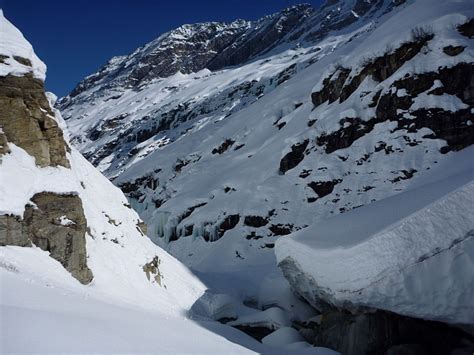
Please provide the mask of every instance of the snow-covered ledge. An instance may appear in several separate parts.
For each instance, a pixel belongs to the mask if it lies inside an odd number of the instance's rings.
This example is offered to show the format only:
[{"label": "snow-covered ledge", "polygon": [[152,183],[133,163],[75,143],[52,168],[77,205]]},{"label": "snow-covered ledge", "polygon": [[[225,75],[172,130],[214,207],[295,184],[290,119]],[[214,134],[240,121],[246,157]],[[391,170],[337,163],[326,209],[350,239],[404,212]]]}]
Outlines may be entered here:
[{"label": "snow-covered ledge", "polygon": [[352,310],[363,308],[383,309],[407,316],[460,324],[474,324],[474,277],[474,175],[473,170],[455,171],[462,159],[468,159],[473,150],[468,149],[450,162],[450,165],[437,170],[441,175],[431,175],[431,180],[399,195],[359,208],[327,220],[296,233],[288,238],[281,238],[276,244],[276,254],[280,266],[295,290],[317,308],[322,308],[326,305]]}]

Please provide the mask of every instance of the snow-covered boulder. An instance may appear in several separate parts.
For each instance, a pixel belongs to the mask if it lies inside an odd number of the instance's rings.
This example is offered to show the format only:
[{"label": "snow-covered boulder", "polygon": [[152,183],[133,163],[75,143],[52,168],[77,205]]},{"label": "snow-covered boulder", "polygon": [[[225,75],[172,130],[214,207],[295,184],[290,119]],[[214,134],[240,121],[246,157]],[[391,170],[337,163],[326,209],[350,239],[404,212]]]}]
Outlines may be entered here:
[{"label": "snow-covered boulder", "polygon": [[474,324],[474,281],[472,274],[474,259],[474,165],[465,163],[472,159],[473,149],[468,148],[435,170],[410,190],[318,223],[287,238],[280,239],[276,245],[276,253],[279,265],[295,290],[316,308],[323,310],[332,307],[354,311],[368,309],[381,309],[412,317],[462,324]]}]

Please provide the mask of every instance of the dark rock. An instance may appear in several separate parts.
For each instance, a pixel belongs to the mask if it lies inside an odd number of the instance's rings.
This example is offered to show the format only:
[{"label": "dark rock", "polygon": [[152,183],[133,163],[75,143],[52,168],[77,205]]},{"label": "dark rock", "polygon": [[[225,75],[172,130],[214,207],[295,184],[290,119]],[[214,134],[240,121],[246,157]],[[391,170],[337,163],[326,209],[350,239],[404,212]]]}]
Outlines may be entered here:
[{"label": "dark rock", "polygon": [[13,56],[13,59],[19,63],[23,65],[31,67],[32,65],[30,59],[19,56]]},{"label": "dark rock", "polygon": [[235,142],[234,140],[230,139],[226,139],[219,147],[215,148],[212,150],[212,154],[222,154],[230,148]]},{"label": "dark rock", "polygon": [[[414,41],[405,43],[394,51],[373,59],[368,62],[363,64],[363,67],[359,74],[349,80],[349,76],[351,69],[339,67],[328,77],[323,80],[323,87],[321,91],[311,93],[312,102],[316,107],[327,101],[331,103],[339,99],[341,103],[346,100],[359,86],[369,74],[375,80],[380,82],[388,78],[406,62],[413,58],[429,40],[433,38],[432,34],[420,30],[420,34],[414,34]],[[350,82],[345,84],[348,79]]]},{"label": "dark rock", "polygon": [[443,48],[443,52],[450,56],[456,56],[463,52],[465,48],[464,46],[454,46],[450,45]]},{"label": "dark rock", "polygon": [[189,217],[196,209],[204,206],[207,205],[207,202],[201,202],[203,203],[199,203],[186,209],[184,213],[180,216],[179,221],[180,222],[185,219]]},{"label": "dark rock", "polygon": [[236,325],[235,325],[234,328],[238,329],[243,332],[259,341],[260,341],[265,337],[270,334],[274,332],[275,330],[270,328],[259,326]]},{"label": "dark rock", "polygon": [[474,38],[474,19],[470,19],[469,21],[457,27],[458,31],[463,35],[469,38]]},{"label": "dark rock", "polygon": [[280,164],[279,173],[283,174],[297,166],[304,158],[304,153],[309,143],[308,139],[303,142],[296,144],[291,147],[291,151],[288,153],[281,159]]},{"label": "dark rock", "polygon": [[[340,129],[329,134],[323,134],[316,138],[317,145],[325,147],[326,153],[331,153],[337,150],[349,147],[355,141],[373,130],[375,124],[387,121],[397,121],[397,130],[404,129],[414,132],[424,127],[430,128],[435,134],[431,138],[445,139],[449,145],[441,151],[444,153],[450,150],[460,150],[474,143],[474,125],[468,123],[472,118],[470,111],[474,104],[474,84],[471,79],[474,75],[474,66],[470,63],[461,63],[451,68],[440,68],[438,71],[409,76],[394,82],[393,87],[406,90],[409,95],[400,97],[395,93],[389,91],[378,99],[376,110],[376,117],[366,121],[356,118],[347,118],[340,121]],[[396,110],[408,111],[413,103],[413,97],[429,90],[433,85],[435,80],[441,80],[443,87],[429,93],[439,95],[444,94],[455,95],[470,107],[456,112],[446,111],[440,108],[418,109],[409,112],[415,119],[407,119]],[[416,144],[410,141],[409,145]]]},{"label": "dark rock", "polygon": [[416,169],[410,169],[409,171],[407,170],[402,170],[401,172],[403,175],[397,177],[391,180],[389,180],[393,183],[400,182],[398,181],[404,180],[411,179],[417,171]]},{"label": "dark rock", "polygon": [[283,71],[279,73],[276,79],[277,81],[276,86],[280,85],[288,80],[295,74],[296,74],[297,70],[296,64],[293,64],[291,65],[283,70]]},{"label": "dark rock", "polygon": [[373,127],[377,122],[377,120],[364,121],[359,118],[346,118],[341,120],[340,121],[340,129],[330,134],[321,134],[316,140],[317,145],[326,147],[325,148],[326,153],[331,153],[337,150],[346,148],[351,146],[353,142],[362,137],[366,134],[372,131]]},{"label": "dark rock", "polygon": [[239,222],[240,218],[241,217],[237,214],[233,215],[228,215],[224,220],[219,226],[217,230],[218,238],[221,238],[224,234],[227,231],[233,229]]},{"label": "dark rock", "polygon": [[270,231],[275,235],[286,235],[290,234],[293,230],[293,224],[272,224],[269,228]]},{"label": "dark rock", "polygon": [[245,216],[244,221],[244,225],[256,228],[259,228],[264,226],[268,224],[269,223],[269,219],[267,217],[257,216]]},{"label": "dark rock", "polygon": [[371,75],[374,80],[381,82],[388,78],[404,64],[418,54],[428,41],[432,39],[434,35],[418,29],[419,33],[413,33],[414,41],[405,43],[394,51],[383,56],[375,58],[365,65],[361,72],[356,76],[346,85],[342,89],[340,97],[340,102],[344,102],[359,86],[367,76]]},{"label": "dark rock", "polygon": [[310,175],[311,175],[312,170],[305,170],[307,169],[303,170],[300,174],[299,177],[304,179],[305,178],[309,176]]},{"label": "dark rock", "polygon": [[335,179],[331,181],[322,181],[312,182],[308,183],[308,186],[317,194],[319,198],[321,198],[330,194],[331,194],[334,189],[334,187],[342,181],[341,179]]},{"label": "dark rock", "polygon": [[122,191],[125,194],[132,198],[139,199],[144,193],[140,189],[147,187],[154,190],[160,185],[158,179],[153,177],[153,175],[146,175],[132,181],[119,184],[118,186]]},{"label": "dark rock", "polygon": [[351,71],[350,69],[340,67],[327,78],[323,79],[323,89],[320,91],[311,93],[311,98],[314,105],[316,107],[327,101],[331,103],[339,99],[341,95],[345,82]]},{"label": "dark rock", "polygon": [[233,45],[228,47],[207,64],[207,68],[211,70],[216,70],[228,66],[238,65],[246,62],[251,58],[264,53],[268,51],[272,48],[290,32],[300,24],[313,10],[311,6],[302,4],[286,9],[272,18],[270,22],[263,28],[247,37],[242,37],[233,43]]},{"label": "dark rock", "polygon": [[424,347],[418,344],[400,344],[402,345],[397,345],[393,346],[387,350],[386,355],[429,355],[429,354]]},{"label": "dark rock", "polygon": [[236,191],[236,189],[232,187],[227,186],[224,188],[224,192],[227,193],[234,191]]},{"label": "dark rock", "polygon": [[246,239],[249,240],[253,239],[256,240],[263,238],[263,236],[257,235],[256,232],[252,231],[249,235],[246,236]]},{"label": "dark rock", "polygon": [[345,354],[363,355],[370,354],[449,354],[455,349],[466,343],[469,335],[460,330],[438,322],[426,321],[397,315],[392,313],[381,311],[363,314],[353,314],[336,311],[332,311],[322,314],[321,324],[317,326],[316,335],[312,343],[317,346],[327,347]]}]

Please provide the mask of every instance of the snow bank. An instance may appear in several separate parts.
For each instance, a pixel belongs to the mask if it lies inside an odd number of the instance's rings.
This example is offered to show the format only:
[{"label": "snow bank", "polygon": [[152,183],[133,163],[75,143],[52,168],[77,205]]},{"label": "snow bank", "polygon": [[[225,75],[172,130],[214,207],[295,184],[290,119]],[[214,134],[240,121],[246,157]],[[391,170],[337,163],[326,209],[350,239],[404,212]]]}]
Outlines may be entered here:
[{"label": "snow bank", "polygon": [[[460,162],[472,159],[472,149],[467,149],[442,166],[424,182],[419,181],[416,188],[343,214],[316,224],[287,238],[280,239],[276,246],[276,255],[285,272],[285,261],[291,260],[297,268],[287,268],[285,275],[294,281],[299,273],[305,281],[292,285],[315,304],[318,297],[337,307],[353,309],[360,307],[378,308],[409,316],[455,323],[474,324],[474,281],[472,274],[474,263],[474,187],[474,170],[472,165],[459,170]],[[443,178],[436,179],[438,172]]]}]

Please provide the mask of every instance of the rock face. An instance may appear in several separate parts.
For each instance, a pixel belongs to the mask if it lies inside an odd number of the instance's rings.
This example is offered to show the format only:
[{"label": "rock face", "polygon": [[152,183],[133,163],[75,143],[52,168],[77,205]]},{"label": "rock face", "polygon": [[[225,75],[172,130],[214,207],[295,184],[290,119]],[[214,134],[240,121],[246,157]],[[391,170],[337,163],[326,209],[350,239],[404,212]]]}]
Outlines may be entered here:
[{"label": "rock face", "polygon": [[86,284],[90,282],[93,276],[91,271],[87,266],[87,255],[85,238],[87,227],[87,222],[84,215],[81,199],[75,195],[59,195],[47,192],[34,195],[31,200],[37,207],[27,207],[24,216],[24,223],[28,236],[34,244],[42,249],[50,252],[50,256],[58,261],[76,278],[82,283]]},{"label": "rock face", "polygon": [[0,216],[0,246],[13,245],[27,247],[33,244],[42,249],[49,252],[51,257],[58,261],[77,279],[84,284],[89,283],[93,277],[91,270],[87,266],[87,256],[85,236],[87,225],[82,206],[82,200],[77,195],[62,195],[46,192],[33,195],[31,201],[35,206],[27,205],[22,219],[15,216],[4,215]]},{"label": "rock face", "polygon": [[0,246],[5,246],[9,245],[25,247],[31,247],[31,240],[28,236],[25,230],[24,224],[20,217],[11,215],[0,215]]},{"label": "rock face", "polygon": [[136,87],[157,78],[166,78],[179,72],[186,74],[197,72],[204,69],[216,70],[229,66],[242,64],[249,60],[270,50],[280,42],[285,42],[285,37],[300,26],[315,10],[309,5],[298,5],[255,21],[237,20],[231,23],[209,22],[182,26],[163,35],[127,56],[114,57],[96,73],[88,77],[77,86],[70,95],[72,98],[99,84],[106,83],[110,88],[118,84]]},{"label": "rock face", "polygon": [[[7,141],[15,144],[25,150],[36,159],[36,164],[41,167],[50,166],[62,166],[69,169],[70,165],[65,154],[69,148],[63,138],[63,134],[56,121],[45,94],[43,82],[29,74],[22,76],[7,75],[0,78],[0,126]],[[1,146],[6,146],[4,141]]]}]

